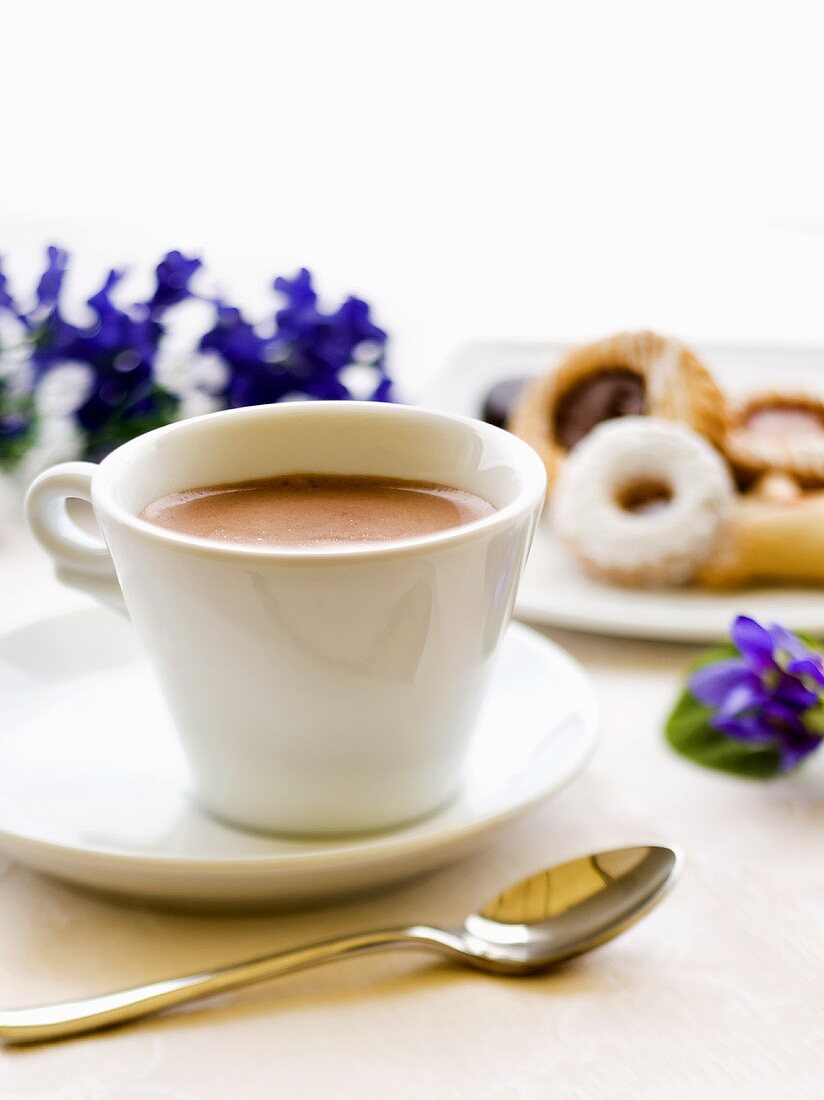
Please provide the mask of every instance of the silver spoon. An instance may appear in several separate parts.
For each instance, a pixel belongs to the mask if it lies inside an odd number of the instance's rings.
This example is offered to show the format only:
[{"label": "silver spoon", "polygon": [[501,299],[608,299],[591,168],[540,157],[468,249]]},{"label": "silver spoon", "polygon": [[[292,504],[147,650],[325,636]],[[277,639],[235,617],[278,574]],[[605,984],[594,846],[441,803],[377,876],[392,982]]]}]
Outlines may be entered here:
[{"label": "silver spoon", "polygon": [[104,995],[45,1006],[0,1011],[0,1037],[7,1042],[49,1041],[124,1023],[175,1006],[332,961],[372,951],[404,947],[431,949],[461,964],[501,975],[520,976],[533,973],[588,951],[615,937],[651,910],[677,880],[683,859],[669,847],[639,846],[590,855],[538,873],[514,885],[465,920],[463,927],[444,929],[419,925],[354,934],[208,971],[157,982]]}]

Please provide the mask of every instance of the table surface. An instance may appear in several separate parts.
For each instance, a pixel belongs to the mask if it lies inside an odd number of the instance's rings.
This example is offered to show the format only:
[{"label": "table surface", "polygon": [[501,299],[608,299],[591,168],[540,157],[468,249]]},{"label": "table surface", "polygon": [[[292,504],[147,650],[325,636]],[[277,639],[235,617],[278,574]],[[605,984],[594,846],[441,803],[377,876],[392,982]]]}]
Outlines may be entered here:
[{"label": "table surface", "polygon": [[[172,913],[120,904],[48,880],[7,861],[0,872],[0,971],[4,1006],[46,1002],[202,968],[348,931],[395,922],[451,922],[519,876],[582,852],[640,841],[669,841],[684,846],[689,861],[682,882],[659,910],[614,943],[547,976],[523,980],[493,979],[406,954],[367,958],[300,975],[129,1028],[52,1046],[0,1052],[0,1095],[6,1100],[57,1098],[214,1100],[314,1096],[522,1100],[564,1097],[763,1095],[816,1096],[824,1063],[820,1050],[824,915],[820,830],[824,821],[824,774],[817,763],[795,778],[760,785],[700,770],[671,754],[661,739],[661,723],[691,650],[685,646],[621,641],[552,632],[590,670],[604,711],[603,741],[588,769],[556,798],[495,837],[485,850],[443,871],[372,898],[286,915],[213,916]],[[12,526],[0,542],[0,606],[56,607],[65,600],[43,556],[24,532]]]}]

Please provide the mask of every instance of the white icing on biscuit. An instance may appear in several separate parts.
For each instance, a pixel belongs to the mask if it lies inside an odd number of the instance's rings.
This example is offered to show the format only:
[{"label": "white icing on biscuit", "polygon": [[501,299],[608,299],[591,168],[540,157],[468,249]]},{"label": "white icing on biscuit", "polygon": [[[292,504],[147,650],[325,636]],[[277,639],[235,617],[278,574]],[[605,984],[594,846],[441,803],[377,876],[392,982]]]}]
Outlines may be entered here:
[{"label": "white icing on biscuit", "polygon": [[[627,417],[599,424],[571,453],[558,481],[551,508],[557,532],[592,571],[620,582],[639,584],[683,584],[692,581],[700,565],[710,556],[734,505],[734,486],[722,457],[700,436],[684,425],[649,417]],[[667,487],[671,500],[652,512],[631,512],[621,506],[620,499],[632,486],[653,481]]]}]

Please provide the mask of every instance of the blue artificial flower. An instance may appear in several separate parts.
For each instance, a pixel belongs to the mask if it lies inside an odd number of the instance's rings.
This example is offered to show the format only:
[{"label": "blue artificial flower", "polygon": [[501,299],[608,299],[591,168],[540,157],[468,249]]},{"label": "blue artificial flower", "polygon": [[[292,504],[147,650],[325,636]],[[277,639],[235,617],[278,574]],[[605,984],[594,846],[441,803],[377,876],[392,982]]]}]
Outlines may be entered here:
[{"label": "blue artificial flower", "polygon": [[222,397],[228,407],[276,402],[287,396],[329,400],[353,398],[343,373],[352,364],[367,359],[374,376],[374,384],[364,396],[368,400],[389,401],[393,399],[392,384],[384,365],[387,334],[371,321],[369,305],[360,299],[349,297],[332,314],[320,310],[310,271],[302,268],[293,279],[277,278],[272,287],[285,298],[284,306],[275,313],[273,326],[267,331],[253,325],[237,308],[220,301],[216,303],[216,325],[201,338],[200,351],[219,353],[230,368]]},{"label": "blue artificial flower", "polygon": [[[368,303],[351,296],[330,313],[320,307],[310,272],[303,268],[292,278],[277,278],[273,285],[284,304],[263,327],[249,320],[232,303],[204,298],[190,288],[203,261],[174,250],[165,255],[155,269],[155,288],[145,301],[124,305],[114,300],[124,272],[112,269],[100,289],[87,300],[94,316],[91,322],[79,326],[66,318],[60,304],[69,258],[65,249],[50,245],[31,306],[23,309],[12,295],[0,265],[0,321],[12,317],[16,352],[27,358],[27,392],[4,385],[0,374],[0,463],[10,469],[32,443],[38,426],[51,416],[71,417],[80,434],[82,457],[96,459],[132,437],[184,415],[188,406],[181,398],[187,387],[172,387],[165,366],[171,356],[180,355],[174,378],[197,377],[198,351],[217,355],[226,368],[226,378],[207,391],[211,407],[225,408],[274,402],[287,398],[394,400],[392,381],[385,368],[386,333],[372,322]],[[70,364],[88,367],[88,388],[78,394],[76,406],[46,413],[35,400],[47,375]],[[169,310],[187,299],[198,299],[214,309],[215,323],[195,344],[181,345],[166,333],[172,320]]]},{"label": "blue artificial flower", "polygon": [[2,257],[0,257],[0,313],[5,313],[10,314],[18,321],[27,326],[27,322],[25,314],[18,305],[11,293],[8,287],[8,279],[2,268]]},{"label": "blue artificial flower", "polygon": [[166,309],[192,296],[190,282],[195,273],[202,267],[202,261],[196,257],[187,257],[178,251],[169,251],[155,268],[156,288],[147,305],[151,318],[158,319]]},{"label": "blue artificial flower", "polygon": [[738,616],[730,635],[740,656],[714,662],[697,669],[690,678],[690,690],[695,698],[714,712],[709,721],[714,729],[735,740],[775,748],[779,753],[783,770],[790,770],[821,745],[824,732],[824,656],[809,647],[796,635],[778,624],[765,627],[749,617]]},{"label": "blue artificial flower", "polygon": [[360,350],[368,345],[371,351],[370,360],[376,374],[374,391],[366,396],[371,400],[391,400],[391,385],[383,368],[387,334],[371,321],[369,306],[364,300],[349,296],[333,314],[319,310],[310,272],[302,268],[296,277],[290,280],[282,277],[275,280],[274,289],[285,297],[285,305],[275,313],[276,340],[287,352],[280,361],[292,373],[310,397],[329,399],[352,397],[340,375],[345,368],[358,360]]},{"label": "blue artificial flower", "polygon": [[157,288],[150,303],[122,309],[112,297],[124,273],[115,269],[109,272],[101,288],[87,300],[95,316],[90,325],[78,326],[66,320],[60,310],[60,296],[68,255],[62,250],[51,246],[48,251],[47,267],[36,289],[37,303],[27,316],[34,343],[31,357],[37,379],[42,379],[51,369],[68,361],[88,364],[91,368],[91,382],[87,396],[73,413],[84,439],[84,458],[99,459],[119,444],[146,430],[175,420],[179,400],[156,383],[153,366],[158,344],[164,330],[154,315],[187,294],[187,285],[192,263],[176,252],[168,267],[158,271]]},{"label": "blue artificial flower", "polygon": [[19,312],[12,296],[8,289],[8,279],[2,269],[2,260],[0,257],[0,310],[4,310],[12,313],[16,316],[19,316]]},{"label": "blue artificial flower", "polygon": [[38,312],[44,312],[55,308],[59,298],[68,264],[68,255],[67,251],[56,246],[49,246],[47,250],[47,266],[40,279],[35,292],[38,305]]}]

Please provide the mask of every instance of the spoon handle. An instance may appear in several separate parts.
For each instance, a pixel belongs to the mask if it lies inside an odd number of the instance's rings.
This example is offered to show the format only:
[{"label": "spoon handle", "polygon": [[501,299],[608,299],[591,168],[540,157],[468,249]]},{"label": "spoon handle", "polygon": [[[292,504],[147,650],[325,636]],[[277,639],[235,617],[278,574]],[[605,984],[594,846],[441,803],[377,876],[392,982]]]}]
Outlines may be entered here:
[{"label": "spoon handle", "polygon": [[406,928],[387,929],[350,935],[245,961],[218,969],[191,974],[102,995],[44,1006],[0,1011],[0,1038],[9,1043],[49,1041],[125,1023],[180,1005],[322,964],[374,951],[405,947],[427,948],[458,957],[463,956],[462,941],[454,933],[424,926],[411,926]]}]

